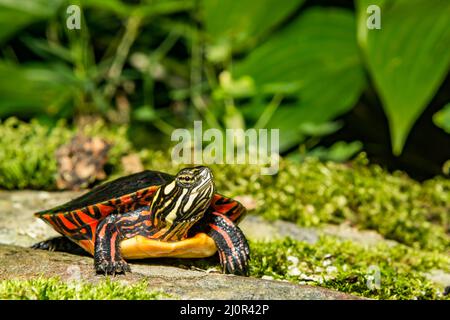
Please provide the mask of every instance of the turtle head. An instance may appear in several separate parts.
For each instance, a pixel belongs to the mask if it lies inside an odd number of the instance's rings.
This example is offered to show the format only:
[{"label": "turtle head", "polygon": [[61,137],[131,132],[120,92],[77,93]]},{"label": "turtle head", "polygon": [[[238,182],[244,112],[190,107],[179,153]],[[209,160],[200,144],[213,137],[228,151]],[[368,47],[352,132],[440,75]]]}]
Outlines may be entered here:
[{"label": "turtle head", "polygon": [[192,226],[203,217],[210,204],[214,194],[215,189],[212,172],[208,167],[200,166],[199,167],[187,168],[180,170],[173,181],[161,187],[157,192],[153,200],[151,207],[151,211],[153,215],[153,225],[162,232],[160,240],[179,240],[185,237]]}]

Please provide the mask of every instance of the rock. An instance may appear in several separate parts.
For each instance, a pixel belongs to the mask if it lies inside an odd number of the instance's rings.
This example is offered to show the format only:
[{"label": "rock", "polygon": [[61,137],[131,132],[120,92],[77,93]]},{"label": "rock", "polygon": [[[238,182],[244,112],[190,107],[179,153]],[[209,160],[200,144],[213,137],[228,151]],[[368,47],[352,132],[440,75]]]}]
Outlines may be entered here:
[{"label": "rock", "polygon": [[345,240],[350,240],[357,243],[365,245],[376,245],[382,242],[387,244],[391,246],[398,244],[397,242],[392,240],[388,240],[378,233],[372,230],[359,230],[344,223],[340,225],[328,225],[322,228],[322,232],[326,235],[334,236],[340,239]]},{"label": "rock", "polygon": [[[131,284],[143,279],[147,279],[149,286],[149,290],[160,290],[169,294],[174,298],[185,299],[236,299],[240,300],[253,299],[316,299],[361,299],[354,296],[323,288],[304,285],[299,285],[283,281],[266,280],[253,278],[219,274],[212,274],[204,272],[183,269],[168,265],[147,264],[141,263],[131,263],[132,274],[115,276],[114,280],[127,284]],[[8,245],[0,245],[0,280],[11,279],[27,279],[36,278],[42,275],[46,277],[59,277],[64,281],[81,281],[95,283],[105,277],[101,275],[95,275],[92,258],[56,252],[43,251]]]},{"label": "rock", "polygon": [[304,241],[313,244],[318,240],[321,235],[328,235],[337,237],[338,239],[355,241],[361,244],[370,245],[375,245],[382,242],[392,245],[396,245],[396,241],[388,240],[376,232],[371,230],[359,230],[350,226],[345,224],[337,225],[326,225],[320,228],[311,228],[301,227],[293,223],[280,220],[273,221],[269,221],[260,216],[249,215],[241,222],[240,227],[249,239],[256,240],[269,240],[280,239],[286,237],[290,237],[299,241]]},{"label": "rock", "polygon": [[299,241],[305,241],[309,243],[314,243],[318,240],[319,234],[317,230],[310,228],[302,228],[293,223],[279,220],[273,221],[269,221],[259,216],[249,215],[243,219],[239,226],[248,238],[254,240],[262,240],[260,241],[269,240],[280,239],[288,236]]},{"label": "rock", "polygon": [[51,208],[73,199],[81,194],[80,192],[56,192],[34,191],[0,191],[0,243],[18,245],[28,247],[35,243],[58,235],[54,230],[39,219],[35,218],[32,214],[38,211]]}]

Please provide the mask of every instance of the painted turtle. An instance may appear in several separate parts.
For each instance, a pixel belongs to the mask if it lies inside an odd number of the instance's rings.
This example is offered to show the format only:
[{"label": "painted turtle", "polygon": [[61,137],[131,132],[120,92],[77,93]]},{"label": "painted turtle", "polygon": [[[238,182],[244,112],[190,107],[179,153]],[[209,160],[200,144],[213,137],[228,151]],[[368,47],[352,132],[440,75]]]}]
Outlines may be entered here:
[{"label": "painted turtle", "polygon": [[51,225],[55,230],[64,236],[51,239],[35,244],[32,248],[59,251],[73,251],[81,248],[93,255],[95,270],[99,273],[111,274],[124,273],[131,270],[125,260],[158,257],[200,258],[212,256],[218,251],[221,265],[224,273],[246,275],[249,256],[249,249],[245,236],[237,225],[247,210],[237,201],[216,193],[212,172],[207,166],[181,169],[176,176],[156,171],[145,171],[131,175],[100,185],[89,192],[67,203],[49,210],[37,212],[35,215]]}]

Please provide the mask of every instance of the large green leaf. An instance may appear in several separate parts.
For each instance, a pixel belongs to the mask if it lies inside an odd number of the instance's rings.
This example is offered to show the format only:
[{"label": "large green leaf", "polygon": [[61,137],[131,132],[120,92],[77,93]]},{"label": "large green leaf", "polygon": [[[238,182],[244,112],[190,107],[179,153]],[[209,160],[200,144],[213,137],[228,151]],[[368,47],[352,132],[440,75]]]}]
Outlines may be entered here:
[{"label": "large green leaf", "polygon": [[[298,102],[280,106],[268,124],[268,128],[279,128],[281,141],[280,150],[284,150],[298,143],[302,138],[301,127],[302,123],[320,123],[330,120],[352,108],[355,104],[366,84],[356,41],[355,22],[354,16],[350,11],[332,8],[314,8],[308,10],[285,28],[253,51],[247,58],[236,64],[233,73],[234,79],[246,75],[252,77],[259,92],[263,94],[275,94],[281,92],[291,91],[298,98]],[[261,107],[255,106],[252,111],[257,114],[262,112]]]},{"label": "large green leaf", "polygon": [[[390,1],[358,0],[358,39],[366,58],[369,70],[381,99],[390,124],[392,146],[394,154],[400,154],[410,130],[415,122],[432,98],[448,72],[450,64],[450,0],[402,0]],[[367,7],[372,4],[378,4],[381,9],[381,29],[368,30],[366,26],[367,14]]]},{"label": "large green leaf", "polygon": [[204,21],[207,33],[214,45],[229,45],[238,50],[242,46],[246,46],[254,44],[258,39],[276,25],[280,23],[305,1],[303,0],[292,0],[288,1],[270,0],[259,0],[256,4],[254,0],[240,0],[236,1],[224,0],[203,0],[204,16]]},{"label": "large green leaf", "polygon": [[53,16],[57,11],[64,0],[0,0],[0,43],[4,41],[16,32],[30,24],[43,19]]},{"label": "large green leaf", "polygon": [[61,103],[61,100],[70,97],[73,93],[73,89],[76,85],[71,72],[67,67],[48,65],[33,65],[19,66],[2,61],[0,61],[0,74],[8,76],[0,78],[0,118],[13,114],[30,115],[51,112],[57,103]]}]

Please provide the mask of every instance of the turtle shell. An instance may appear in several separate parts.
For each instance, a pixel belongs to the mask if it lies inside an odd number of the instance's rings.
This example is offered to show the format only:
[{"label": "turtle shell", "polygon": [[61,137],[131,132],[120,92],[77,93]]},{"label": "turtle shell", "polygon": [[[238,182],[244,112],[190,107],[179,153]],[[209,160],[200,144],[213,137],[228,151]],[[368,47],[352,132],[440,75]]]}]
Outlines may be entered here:
[{"label": "turtle shell", "polygon": [[[96,187],[85,194],[62,205],[46,210],[35,213],[35,216],[42,219],[49,224],[59,233],[75,241],[90,252],[91,246],[96,227],[99,222],[109,215],[128,212],[150,204],[153,197],[158,187],[173,180],[174,176],[162,172],[147,170],[139,173],[123,177]],[[86,241],[87,248],[82,244]]]}]

